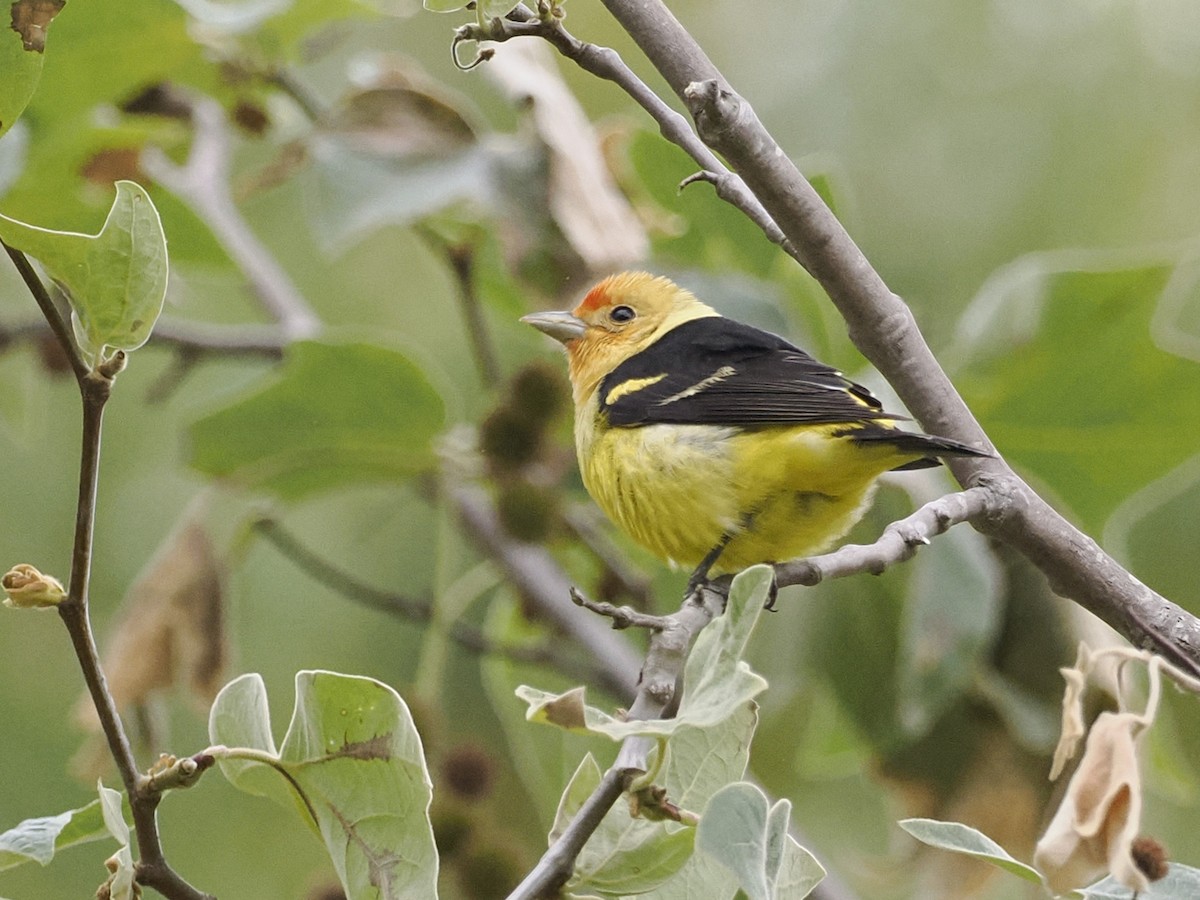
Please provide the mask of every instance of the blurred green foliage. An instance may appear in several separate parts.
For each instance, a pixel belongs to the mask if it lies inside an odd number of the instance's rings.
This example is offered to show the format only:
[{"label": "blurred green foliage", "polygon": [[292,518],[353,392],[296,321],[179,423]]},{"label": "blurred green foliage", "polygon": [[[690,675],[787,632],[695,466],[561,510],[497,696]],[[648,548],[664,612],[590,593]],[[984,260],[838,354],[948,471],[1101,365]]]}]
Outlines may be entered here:
[{"label": "blurred green foliage", "polygon": [[[327,330],[283,360],[233,354],[188,358],[153,340],[122,375],[107,415],[92,602],[103,647],[127,588],[197,495],[228,565],[226,617],[236,673],[260,671],[270,693],[285,697],[299,668],[361,673],[395,686],[410,703],[430,760],[440,841],[457,841],[443,875],[446,896],[480,896],[519,875],[540,851],[561,790],[589,748],[605,766],[609,747],[525,724],[511,686],[522,681],[562,691],[567,677],[448,645],[441,631],[370,608],[306,574],[244,529],[266,501],[292,532],[362,582],[421,599],[508,642],[544,639],[510,590],[470,571],[480,557],[436,497],[439,461],[463,462],[463,425],[504,419],[509,378],[534,359],[554,372],[561,363],[517,315],[570,300],[591,278],[545,176],[548,149],[519,103],[482,70],[463,75],[450,62],[451,17],[418,11],[416,2],[234,4],[132,0],[118,17],[99,5],[71,2],[53,22],[40,83],[18,125],[0,141],[0,213],[48,228],[94,231],[121,177],[144,183],[161,213],[173,263],[163,321],[238,326],[264,322],[252,288],[198,214],[139,170],[138,152],[152,144],[180,164],[188,152],[187,91],[214,96],[227,111],[233,142],[231,186],[242,214],[315,310]],[[1200,29],[1190,6],[1015,0],[989,6],[764,0],[754,6],[682,0],[672,6],[827,198],[892,287],[904,296],[995,443],[1034,484],[1152,586],[1199,612],[1200,593],[1185,564],[1200,532],[1200,367],[1196,192],[1200,191]],[[963,529],[896,571],[785,594],[749,654],[767,680],[750,767],[776,797],[788,797],[813,850],[868,898],[911,897],[927,859],[897,876],[899,816],[958,818],[984,829],[1020,859],[1041,814],[1060,678],[1078,623],[1021,563]],[[693,168],[617,89],[566,66],[562,77],[601,129],[609,164],[651,238],[645,267],[669,272],[729,314],[787,334],[856,377],[871,379],[818,286],[702,184],[676,189]],[[42,339],[0,340],[0,561],[66,574],[76,491],[78,396]],[[85,805],[94,789],[67,776],[84,736],[69,714],[81,690],[70,648],[53,616],[4,616],[0,637],[0,826]],[[210,779],[161,808],[168,857],[191,881],[221,896],[304,897],[335,880],[331,866],[290,813]],[[1146,827],[1189,863],[1198,861],[1200,715],[1189,698],[1172,698],[1167,718],[1152,733]],[[589,590],[602,566],[562,528],[542,522],[580,498],[565,414],[536,424],[535,446],[496,478],[510,495],[538,498],[537,533]],[[108,851],[86,848],[4,874],[0,892],[15,899],[90,895]],[[180,690],[156,702],[152,743],[139,754],[195,752],[205,746],[204,712]],[[851,539],[862,540],[950,484],[942,473],[920,473],[888,486]],[[653,87],[662,84],[598,4],[569,3],[567,24],[577,36],[614,46]],[[492,763],[483,797],[469,804],[436,786],[470,745]],[[36,310],[13,271],[0,267],[0,337],[36,321]],[[487,376],[471,343],[482,323],[504,378]],[[622,544],[667,599],[682,583]],[[470,297],[445,248],[472,259]],[[183,99],[150,91],[168,81]]]}]

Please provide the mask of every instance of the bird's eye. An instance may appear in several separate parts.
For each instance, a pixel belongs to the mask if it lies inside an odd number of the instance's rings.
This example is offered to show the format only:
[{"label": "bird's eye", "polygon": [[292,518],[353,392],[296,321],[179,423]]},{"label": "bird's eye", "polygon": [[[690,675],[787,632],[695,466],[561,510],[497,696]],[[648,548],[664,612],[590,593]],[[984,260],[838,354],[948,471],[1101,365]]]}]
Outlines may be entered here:
[{"label": "bird's eye", "polygon": [[612,309],[609,315],[610,319],[614,322],[620,324],[626,323],[634,319],[636,315],[635,311],[630,307],[625,305],[621,305]]}]

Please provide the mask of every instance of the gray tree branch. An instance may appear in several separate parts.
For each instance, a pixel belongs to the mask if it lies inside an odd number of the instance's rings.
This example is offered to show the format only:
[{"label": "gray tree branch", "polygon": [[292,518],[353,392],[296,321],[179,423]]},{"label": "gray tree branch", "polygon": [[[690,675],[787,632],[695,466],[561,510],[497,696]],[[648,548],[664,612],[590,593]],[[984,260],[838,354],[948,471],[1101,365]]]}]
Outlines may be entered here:
[{"label": "gray tree branch", "polygon": [[[854,343],[885,377],[927,431],[991,449],[992,445],[931,352],[905,303],[893,294],[823,201],[763,126],[749,104],[739,96],[661,0],[604,0],[605,5],[687,106],[705,143],[722,155],[779,226],[808,270],[821,284],[844,317]],[[976,528],[1015,547],[1046,575],[1054,591],[1079,603],[1125,635],[1137,647],[1153,650],[1192,675],[1200,674],[1200,619],[1148,588],[1048,505],[1000,457],[989,459],[956,459],[948,465],[965,488],[982,487],[993,494],[988,513],[972,521]]]}]

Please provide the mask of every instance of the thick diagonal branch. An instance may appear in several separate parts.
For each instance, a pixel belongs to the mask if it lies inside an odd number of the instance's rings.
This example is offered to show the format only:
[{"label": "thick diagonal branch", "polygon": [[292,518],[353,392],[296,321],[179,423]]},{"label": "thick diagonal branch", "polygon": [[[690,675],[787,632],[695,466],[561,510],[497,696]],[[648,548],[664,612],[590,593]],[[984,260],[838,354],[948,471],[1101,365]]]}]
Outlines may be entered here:
[{"label": "thick diagonal branch", "polygon": [[[853,342],[887,379],[926,430],[989,449],[990,442],[932,354],[906,305],[888,287],[806,179],[765,129],[749,104],[734,92],[721,73],[661,0],[602,0],[691,111],[701,138],[728,162],[782,230],[808,271],[820,282],[845,319]],[[1049,506],[1001,459],[963,459],[948,463],[963,487],[983,487],[993,493],[989,515],[975,522],[976,528],[1015,547],[1046,575],[1053,589],[1095,613],[1140,647],[1153,650],[1192,674],[1200,674],[1200,620],[1149,589]]]}]

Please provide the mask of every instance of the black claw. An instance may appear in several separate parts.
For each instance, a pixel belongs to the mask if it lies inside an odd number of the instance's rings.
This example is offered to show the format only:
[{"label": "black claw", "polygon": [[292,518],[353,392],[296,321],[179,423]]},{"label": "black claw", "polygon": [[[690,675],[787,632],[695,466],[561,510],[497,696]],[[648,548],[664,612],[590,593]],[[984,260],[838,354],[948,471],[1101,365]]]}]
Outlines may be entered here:
[{"label": "black claw", "polygon": [[778,586],[776,578],[773,573],[769,588],[766,602],[764,605],[764,610],[770,612],[777,612],[776,602],[778,597]]}]

